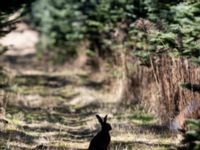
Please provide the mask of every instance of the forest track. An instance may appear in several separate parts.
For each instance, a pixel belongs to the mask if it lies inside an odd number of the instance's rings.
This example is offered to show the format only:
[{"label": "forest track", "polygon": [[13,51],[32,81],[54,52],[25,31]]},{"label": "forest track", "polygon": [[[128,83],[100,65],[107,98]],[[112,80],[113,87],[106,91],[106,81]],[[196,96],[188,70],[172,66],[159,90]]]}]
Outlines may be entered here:
[{"label": "forest track", "polygon": [[38,149],[59,150],[80,150],[87,149],[89,142],[94,135],[98,132],[100,127],[95,116],[97,114],[104,115],[108,114],[108,122],[112,125],[110,150],[155,150],[168,149],[175,146],[177,141],[169,132],[166,127],[157,125],[157,120],[153,115],[143,111],[141,107],[118,103],[108,100],[115,97],[109,93],[106,88],[106,82],[91,77],[91,73],[85,70],[78,68],[73,69],[70,65],[62,66],[53,66],[39,62],[36,58],[35,50],[27,51],[27,48],[22,49],[15,53],[3,55],[0,59],[1,65],[5,67],[8,71],[12,72],[10,87],[7,93],[7,112],[6,117],[8,120],[8,124],[4,124],[0,123],[0,149],[19,150],[34,150]]}]

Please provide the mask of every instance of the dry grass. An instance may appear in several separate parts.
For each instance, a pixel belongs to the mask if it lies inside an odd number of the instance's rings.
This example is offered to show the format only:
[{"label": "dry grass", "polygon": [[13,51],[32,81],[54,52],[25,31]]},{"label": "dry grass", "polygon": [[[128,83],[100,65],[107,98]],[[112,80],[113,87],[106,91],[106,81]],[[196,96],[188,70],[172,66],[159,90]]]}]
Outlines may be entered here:
[{"label": "dry grass", "polygon": [[[88,87],[86,83],[90,83],[91,81],[89,75],[87,79],[80,77],[80,74],[75,73],[69,74],[65,75],[61,75],[65,80],[65,77],[70,80],[69,84],[63,85],[59,87],[52,87],[45,84],[45,80],[42,78],[43,81],[33,82],[35,84],[30,85],[26,85],[26,82],[30,82],[30,79],[23,75],[23,86],[21,81],[18,80],[12,90],[9,97],[9,102],[7,110],[7,116],[9,123],[5,125],[1,128],[1,133],[0,140],[4,149],[35,149],[43,146],[43,148],[55,150],[60,149],[62,150],[67,149],[76,150],[87,149],[90,140],[96,133],[99,129],[98,123],[95,117],[96,113],[103,114],[109,114],[109,121],[112,125],[113,129],[111,133],[112,139],[110,150],[127,150],[136,149],[140,150],[151,149],[167,149],[177,143],[177,142],[172,135],[170,135],[166,127],[161,127],[157,125],[157,121],[152,114],[147,113],[138,107],[124,105],[120,105],[113,101],[109,101],[108,97],[112,99],[113,95],[112,96],[105,92],[103,86],[99,89],[95,89],[95,80],[93,80],[93,85]],[[76,77],[76,82],[72,81]],[[60,80],[56,80],[55,82],[60,82]],[[88,74],[84,74],[85,77]]]}]

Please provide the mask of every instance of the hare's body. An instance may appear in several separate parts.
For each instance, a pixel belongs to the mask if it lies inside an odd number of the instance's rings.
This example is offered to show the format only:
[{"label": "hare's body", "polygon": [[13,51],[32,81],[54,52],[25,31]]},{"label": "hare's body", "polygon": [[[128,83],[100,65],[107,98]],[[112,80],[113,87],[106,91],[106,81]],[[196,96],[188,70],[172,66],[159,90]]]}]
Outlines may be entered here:
[{"label": "hare's body", "polygon": [[110,142],[110,136],[108,132],[105,132],[105,133],[101,131],[91,140],[91,141],[90,145],[89,150],[107,150],[107,148]]},{"label": "hare's body", "polygon": [[104,121],[99,117],[101,116],[96,115],[97,118],[101,124],[102,128],[100,132],[92,139],[90,143],[89,148],[88,150],[107,150],[109,144],[111,139],[110,136],[109,131],[113,128],[111,128],[110,124],[106,123],[107,117],[108,116],[105,116]]}]

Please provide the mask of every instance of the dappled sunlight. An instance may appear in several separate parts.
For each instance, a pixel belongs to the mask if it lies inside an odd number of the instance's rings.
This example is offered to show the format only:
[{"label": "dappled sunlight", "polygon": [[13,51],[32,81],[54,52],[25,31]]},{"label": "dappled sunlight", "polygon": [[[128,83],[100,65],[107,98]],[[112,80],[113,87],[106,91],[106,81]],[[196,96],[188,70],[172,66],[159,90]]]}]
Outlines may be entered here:
[{"label": "dappled sunlight", "polygon": [[[159,1],[151,0],[137,1],[133,0],[71,1],[60,0],[56,1],[25,0],[19,1],[3,0],[0,15],[0,149],[11,150],[85,150],[89,149],[102,150],[113,150],[160,150],[175,149],[186,146],[193,147],[199,144],[199,140],[190,140],[188,136],[199,138],[199,121],[187,121],[188,118],[199,118],[200,71],[199,30],[200,2],[187,0],[183,1]],[[188,131],[187,123],[196,129],[192,131],[193,135]],[[183,137],[179,134],[178,130],[183,131]]]},{"label": "dappled sunlight", "polygon": [[[132,149],[132,147],[136,147],[144,149],[148,149],[148,147],[157,148],[161,147],[165,148],[169,147],[172,143],[177,144],[171,139],[170,141],[170,135],[167,135],[168,131],[165,127],[156,126],[156,119],[150,114],[144,112],[134,107],[123,104],[113,103],[115,102],[103,100],[100,98],[109,97],[109,94],[105,95],[104,90],[90,90],[91,88],[86,83],[91,81],[87,79],[83,84],[84,78],[78,76],[76,77],[81,82],[73,82],[74,78],[68,74],[66,79],[64,75],[60,76],[39,75],[33,76],[26,75],[15,78],[13,81],[16,87],[13,87],[9,97],[13,100],[8,102],[7,117],[9,121],[8,125],[1,131],[1,135],[10,147],[15,147],[19,143],[23,143],[17,146],[21,149],[43,148],[54,149],[87,149],[90,140],[99,130],[99,126],[94,114],[109,114],[109,121],[113,128],[111,135],[111,143],[110,150]],[[54,82],[57,86],[52,87],[51,82]],[[63,83],[60,87],[59,83]],[[166,138],[164,138],[164,134],[166,134]]]},{"label": "dappled sunlight", "polygon": [[[120,105],[112,103],[99,102],[95,105],[80,105],[75,107],[74,104],[69,104],[73,97],[64,100],[69,102],[67,106],[67,103],[60,105],[63,100],[59,101],[58,97],[54,97],[54,100],[58,99],[52,108],[50,109],[47,107],[39,107],[35,108],[20,106],[20,103],[13,106],[9,106],[7,111],[8,113],[7,118],[9,119],[9,123],[4,130],[0,131],[2,136],[6,135],[9,136],[5,139],[9,140],[7,144],[11,147],[15,147],[17,144],[15,143],[25,143],[20,145],[20,149],[29,149],[37,147],[45,147],[49,149],[87,149],[90,140],[99,130],[99,126],[94,114],[98,113],[111,114],[109,120],[113,128],[111,135],[111,143],[110,150],[129,149],[133,147],[139,148],[148,149],[148,147],[157,148],[161,147],[164,148],[170,147],[172,143],[177,144],[168,138],[171,136],[167,135],[165,139],[163,135],[169,132],[159,132],[159,126],[155,127],[153,125],[155,122],[153,117],[149,114],[141,114],[140,110],[129,108],[125,105]],[[41,95],[38,99],[45,101],[45,97]],[[122,109],[127,116],[121,115]],[[45,106],[51,105],[52,104],[46,103]],[[165,130],[167,128],[161,128],[160,126],[161,130]],[[134,121],[134,120],[140,121],[138,123]],[[76,95],[78,97],[82,95]],[[145,123],[145,126],[142,124]],[[8,137],[12,136],[12,138]]]}]

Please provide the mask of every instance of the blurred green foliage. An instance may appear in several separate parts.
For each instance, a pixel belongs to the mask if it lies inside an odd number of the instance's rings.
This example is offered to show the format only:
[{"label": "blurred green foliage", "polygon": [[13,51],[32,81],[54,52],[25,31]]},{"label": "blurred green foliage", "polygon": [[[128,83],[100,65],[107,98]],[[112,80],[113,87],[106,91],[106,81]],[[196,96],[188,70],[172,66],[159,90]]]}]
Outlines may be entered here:
[{"label": "blurred green foliage", "polygon": [[110,0],[105,0],[101,1],[95,0],[81,0],[83,1],[63,0],[57,1],[45,0],[41,1],[37,0],[32,6],[32,12],[28,15],[27,19],[41,34],[40,41],[38,44],[39,51],[43,54],[50,53],[60,62],[66,61],[66,56],[70,56],[76,54],[76,49],[80,42],[84,39],[88,39],[90,43],[89,50],[97,52],[103,55],[109,47],[110,41],[109,43],[110,38],[111,38],[109,34],[111,30],[113,30],[114,25],[119,22],[126,17],[130,16],[130,18],[135,14],[131,12],[133,8],[127,5],[132,1],[128,0],[122,0],[118,1]]},{"label": "blurred green foliage", "polygon": [[40,51],[39,52],[43,55],[52,55],[55,60],[56,58],[58,62],[61,62],[66,61],[66,56],[69,56],[74,55],[75,51],[74,52],[75,48],[81,39],[83,39],[85,28],[83,24],[85,19],[85,17],[81,11],[80,10],[80,2],[75,0],[62,0],[56,1],[46,0],[40,1],[38,0],[32,4],[32,6],[31,11],[27,17],[27,19],[41,34],[40,41],[37,46]]},{"label": "blurred green foliage", "polygon": [[200,85],[198,84],[187,83],[184,83],[180,84],[180,88],[181,87],[185,89],[191,90],[192,92],[196,92],[200,93]]},{"label": "blurred green foliage", "polygon": [[184,137],[182,141],[182,145],[177,148],[179,150],[199,150],[200,148],[200,120],[195,120],[191,119],[186,121],[186,126],[187,130],[184,133],[183,137]]},{"label": "blurred green foliage", "polygon": [[[182,56],[188,58],[190,58],[193,62],[198,63],[200,58],[200,41],[199,43],[200,35],[200,28],[199,24],[200,14],[200,1],[185,1],[183,2],[173,3],[171,4],[167,3],[163,4],[163,9],[157,17],[157,22],[151,16],[156,14],[151,14],[148,18],[151,22],[150,26],[148,31],[143,30],[143,36],[142,34],[143,39],[137,40],[139,39],[135,38],[137,45],[140,45],[137,43],[141,43],[140,46],[136,46],[135,49],[137,51],[145,50],[147,54],[145,56],[158,56],[164,53],[176,57]],[[134,33],[139,33],[139,31],[134,31]],[[137,57],[139,52],[136,52]],[[143,54],[141,57],[145,55]],[[148,29],[148,23],[147,25]],[[151,53],[151,55],[148,54]]]},{"label": "blurred green foliage", "polygon": [[[86,39],[90,42],[89,46],[89,50],[94,51],[101,56],[106,56],[112,53],[111,51],[112,47],[112,36],[113,30],[117,27],[118,23],[124,22],[129,25],[134,22],[137,18],[150,16],[156,18],[153,13],[158,6],[154,6],[154,9],[150,7],[156,4],[148,5],[156,0],[151,1],[147,0],[142,2],[139,1],[129,0],[80,0],[82,1],[62,0],[58,1],[44,0],[43,1],[37,0],[32,6],[32,10],[29,14],[27,19],[41,34],[40,41],[38,45],[39,50],[44,54],[51,53],[62,62],[62,61],[66,61],[66,56],[72,55],[76,53],[76,49],[79,44],[81,40]],[[130,30],[127,29],[127,35]]]},{"label": "blurred green foliage", "polygon": [[200,54],[199,50],[200,16],[200,2],[197,0],[182,0],[170,1],[166,0],[162,1],[154,0],[146,0],[142,1],[136,0],[73,0],[61,0],[57,1],[45,0],[42,1],[38,0],[32,5],[32,11],[28,16],[29,21],[41,34],[41,39],[38,46],[42,54],[51,54],[62,61],[66,61],[66,56],[70,56],[76,54],[76,49],[80,42],[86,39],[89,41],[89,45],[88,49],[94,52],[99,56],[109,58],[115,51],[113,45],[117,44],[113,35],[120,24],[126,26],[122,29],[125,35],[125,41],[124,46],[139,57],[145,58],[145,62],[151,55],[159,55],[166,52],[175,56],[185,56],[193,59],[193,62],[199,62],[199,58]]}]

